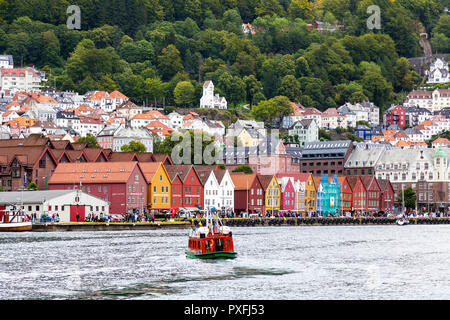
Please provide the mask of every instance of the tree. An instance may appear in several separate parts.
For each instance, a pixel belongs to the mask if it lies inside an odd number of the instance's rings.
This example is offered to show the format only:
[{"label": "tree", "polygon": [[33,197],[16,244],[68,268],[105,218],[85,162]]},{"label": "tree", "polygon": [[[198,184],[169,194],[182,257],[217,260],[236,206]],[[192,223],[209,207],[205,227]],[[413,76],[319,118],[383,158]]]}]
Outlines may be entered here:
[{"label": "tree", "polygon": [[237,167],[231,172],[244,172],[246,174],[252,174],[253,172],[253,171],[250,166],[246,165],[242,165]]},{"label": "tree", "polygon": [[193,103],[194,96],[195,92],[195,89],[191,82],[187,81],[180,81],[176,86],[174,90],[174,95],[175,103],[179,105],[186,106]]},{"label": "tree", "polygon": [[[403,190],[403,194],[404,204],[406,209],[414,209],[416,206],[416,194],[412,188],[413,187],[408,187]],[[402,205],[402,192],[399,192],[398,198],[397,199],[397,203],[400,208]]]},{"label": "tree", "polygon": [[289,6],[288,13],[292,18],[301,18],[306,20],[312,18],[313,14],[312,13],[312,8],[311,1],[305,0],[292,0]]},{"label": "tree", "polygon": [[[194,132],[193,130],[189,130],[183,133],[175,131],[172,134],[161,141],[155,141],[154,150],[154,154],[167,154],[171,155],[173,161],[177,164],[213,164],[208,162],[215,160],[217,148],[212,137],[208,133],[202,132]],[[201,141],[201,145],[197,147],[196,142]],[[188,154],[184,154],[186,150]],[[177,163],[177,161],[183,162],[181,163]]]},{"label": "tree", "polygon": [[217,91],[223,95],[227,99],[228,103],[232,105],[236,105],[246,100],[246,90],[245,82],[238,76],[232,76],[229,72],[224,72],[219,78],[217,84]]},{"label": "tree", "polygon": [[283,95],[287,97],[292,101],[297,102],[301,94],[300,84],[296,78],[292,75],[287,75],[281,80],[281,84],[278,90],[278,95]]},{"label": "tree", "polygon": [[90,148],[99,148],[101,147],[98,142],[97,143],[96,137],[91,134],[88,133],[85,137],[82,137],[78,139],[75,143],[87,143],[87,147]]},{"label": "tree", "polygon": [[[254,75],[244,76],[243,80],[245,84],[246,96],[246,101],[253,105],[254,101],[254,98],[257,93],[261,93],[261,84]],[[259,102],[258,100],[256,103]]]},{"label": "tree", "polygon": [[38,188],[37,184],[33,181],[32,182],[31,181],[27,187],[28,190],[31,190],[36,191]]},{"label": "tree", "polygon": [[175,45],[171,44],[162,50],[160,57],[158,55],[158,69],[161,75],[163,80],[168,80],[176,74],[184,69],[180,56],[180,52]]},{"label": "tree", "polygon": [[268,16],[275,15],[282,16],[284,12],[283,8],[280,4],[278,0],[259,0],[259,4],[256,8],[256,13],[260,16],[261,16],[270,15]]},{"label": "tree", "polygon": [[149,78],[145,79],[144,86],[144,95],[150,99],[154,100],[155,106],[157,103],[157,101],[163,99],[165,95],[168,86],[167,83],[162,82],[160,78],[158,77],[154,77],[156,78]]},{"label": "tree", "polygon": [[123,71],[121,67],[120,58],[112,47],[110,47],[103,49],[97,49],[92,40],[84,39],[77,46],[67,61],[66,66],[67,73],[75,83],[78,83],[89,76],[95,81],[99,81],[103,75],[119,73]]},{"label": "tree", "polygon": [[364,94],[376,105],[381,107],[385,107],[393,97],[393,88],[391,83],[387,82],[385,78],[379,73],[371,71],[367,71],[364,75],[359,82],[362,86],[364,90]]},{"label": "tree", "polygon": [[288,115],[293,112],[292,107],[288,98],[284,96],[278,96],[271,99],[267,100],[260,101],[258,104],[253,106],[251,110],[251,113],[254,118],[259,121],[263,121],[270,126],[276,119],[281,119],[281,117]]},{"label": "tree", "polygon": [[121,147],[121,151],[124,152],[133,152],[142,153],[146,152],[146,148],[144,144],[142,142],[133,140],[126,144],[122,145]]}]

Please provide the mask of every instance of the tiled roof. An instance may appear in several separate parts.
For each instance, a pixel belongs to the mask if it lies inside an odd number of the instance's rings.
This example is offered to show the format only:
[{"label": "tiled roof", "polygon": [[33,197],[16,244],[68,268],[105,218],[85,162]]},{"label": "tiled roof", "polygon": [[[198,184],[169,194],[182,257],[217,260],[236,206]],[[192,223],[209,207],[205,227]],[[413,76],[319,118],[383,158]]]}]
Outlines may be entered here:
[{"label": "tiled roof", "polygon": [[159,168],[162,164],[161,162],[141,162],[143,163],[139,163],[139,165],[148,183],[150,183],[152,180],[155,174]]},{"label": "tiled roof", "polygon": [[85,162],[81,163],[59,163],[48,182],[50,184],[67,184],[72,183],[76,184],[83,183],[125,183],[129,178],[131,174],[137,165],[137,162],[110,162],[106,165],[101,162]]},{"label": "tiled roof", "polygon": [[[14,147],[4,147],[0,149],[0,163],[5,166],[9,166],[14,158],[17,158],[23,166],[32,167],[36,164],[39,159],[48,148],[47,146],[18,146]],[[49,152],[52,158],[54,155]]]},{"label": "tiled roof", "polygon": [[450,143],[450,139],[449,141],[447,138],[440,137],[438,138],[431,143]]},{"label": "tiled roof", "polygon": [[164,115],[160,112],[156,110],[152,110],[145,113],[135,115],[132,119],[149,119],[147,120],[156,119],[169,119],[168,117]]},{"label": "tiled roof", "polygon": [[266,191],[269,185],[273,178],[273,176],[271,175],[258,175],[258,177],[264,190]]},{"label": "tiled roof", "polygon": [[184,182],[186,177],[190,171],[193,167],[192,165],[187,164],[185,165],[171,165],[165,166],[167,172],[172,181],[174,181],[175,178],[178,174],[182,182]]},{"label": "tiled roof", "polygon": [[248,190],[252,185],[256,176],[256,174],[246,174],[242,172],[234,172],[230,173],[230,176],[235,186],[235,191],[244,190]]},{"label": "tiled roof", "polygon": [[111,98],[118,99],[116,98],[121,99],[127,99],[129,98],[122,93],[116,90],[112,92],[111,92],[108,97]]}]

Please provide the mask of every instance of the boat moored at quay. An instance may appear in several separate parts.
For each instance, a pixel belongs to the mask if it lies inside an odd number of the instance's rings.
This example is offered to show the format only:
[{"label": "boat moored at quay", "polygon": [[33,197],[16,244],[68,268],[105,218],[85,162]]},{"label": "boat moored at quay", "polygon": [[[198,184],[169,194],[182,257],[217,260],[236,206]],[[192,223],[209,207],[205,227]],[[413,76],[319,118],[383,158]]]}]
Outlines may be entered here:
[{"label": "boat moored at quay", "polygon": [[32,231],[32,223],[28,217],[20,210],[9,212],[5,210],[0,210],[0,232],[11,232]]}]

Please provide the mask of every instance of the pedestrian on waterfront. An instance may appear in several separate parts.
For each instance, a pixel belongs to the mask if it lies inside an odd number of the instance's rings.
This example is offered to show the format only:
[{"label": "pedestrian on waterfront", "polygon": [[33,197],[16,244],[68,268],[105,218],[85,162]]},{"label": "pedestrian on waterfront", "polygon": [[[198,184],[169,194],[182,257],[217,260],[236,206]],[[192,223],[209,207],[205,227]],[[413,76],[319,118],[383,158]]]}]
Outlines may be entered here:
[{"label": "pedestrian on waterfront", "polygon": [[80,213],[77,213],[76,218],[77,222],[79,222],[80,215],[78,214]]},{"label": "pedestrian on waterfront", "polygon": [[153,213],[151,219],[152,219],[152,223],[154,223],[155,219],[155,217]]}]

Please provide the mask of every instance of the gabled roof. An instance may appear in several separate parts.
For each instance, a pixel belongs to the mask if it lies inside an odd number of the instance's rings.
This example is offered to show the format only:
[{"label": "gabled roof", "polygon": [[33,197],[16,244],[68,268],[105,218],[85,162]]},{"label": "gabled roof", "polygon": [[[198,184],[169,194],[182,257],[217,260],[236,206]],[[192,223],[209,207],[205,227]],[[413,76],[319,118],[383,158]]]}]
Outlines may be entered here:
[{"label": "gabled roof", "polygon": [[249,190],[251,187],[256,177],[256,174],[246,174],[242,172],[232,172],[231,171],[230,176],[235,186],[235,191],[245,190]]},{"label": "gabled roof", "polygon": [[343,192],[343,191],[342,187],[345,182],[346,182],[349,187],[349,191],[352,192],[352,187],[349,182],[346,176],[338,176],[338,181],[340,182],[341,188],[341,192]]},{"label": "gabled roof", "polygon": [[48,183],[51,184],[72,184],[87,183],[123,183],[127,182],[131,174],[137,166],[137,162],[110,162],[106,165],[100,162],[84,162],[82,163],[60,163],[55,170]]},{"label": "gabled roof", "polygon": [[366,189],[367,191],[370,187],[374,182],[378,188],[379,186],[374,176],[363,176],[361,179]]},{"label": "gabled roof", "polygon": [[193,166],[189,164],[184,164],[186,165],[170,165],[166,166],[166,169],[168,174],[172,181],[176,180],[175,179],[178,175],[180,179],[183,184],[185,180],[191,169],[193,169]]},{"label": "gabled roof", "polygon": [[111,152],[108,157],[109,161],[114,162],[133,161],[138,161],[136,154],[136,152]]},{"label": "gabled roof", "polygon": [[57,161],[51,151],[47,146],[19,146],[17,147],[5,147],[0,149],[0,155],[3,155],[0,158],[0,164],[6,166],[10,166],[13,160],[17,158],[21,165],[25,166],[30,168],[36,166],[38,162],[43,156],[47,151],[56,166]]},{"label": "gabled roof", "polygon": [[105,161],[108,161],[108,158],[104,152],[102,148],[85,148],[84,151],[88,161],[93,162],[97,161],[103,154]]},{"label": "gabled roof", "polygon": [[172,165],[174,164],[171,158],[168,154],[153,154],[153,157],[154,161],[158,162],[162,162],[165,165]]},{"label": "gabled roof", "polygon": [[144,176],[148,183],[152,183],[150,182],[152,181],[154,176],[160,167],[162,167],[164,172],[166,173],[170,180],[170,177],[167,172],[164,165],[160,162],[140,162],[139,165],[144,175]]},{"label": "gabled roof", "polygon": [[381,192],[383,192],[387,189],[386,188],[390,182],[388,179],[384,179],[376,178],[376,180],[380,188]]},{"label": "gabled roof", "polygon": [[274,176],[272,175],[258,175],[258,177],[260,181],[264,191],[266,191],[272,180]]},{"label": "gabled roof", "polygon": [[216,165],[194,165],[194,167],[203,185],[205,185],[206,182],[211,172],[218,169],[218,166]]}]

